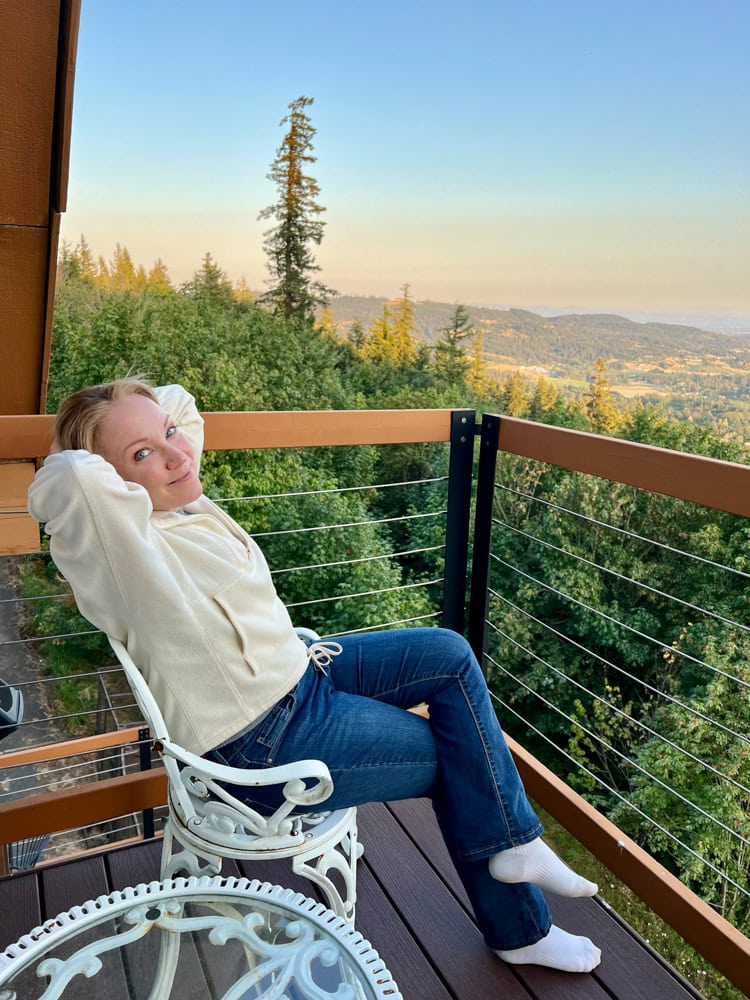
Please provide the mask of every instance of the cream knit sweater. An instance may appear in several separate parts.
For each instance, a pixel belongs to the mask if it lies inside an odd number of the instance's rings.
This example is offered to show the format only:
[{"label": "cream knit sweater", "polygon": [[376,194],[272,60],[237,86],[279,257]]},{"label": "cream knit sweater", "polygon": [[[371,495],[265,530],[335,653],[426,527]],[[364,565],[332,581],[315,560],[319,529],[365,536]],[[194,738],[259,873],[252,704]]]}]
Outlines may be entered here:
[{"label": "cream knit sweater", "polygon": [[[277,595],[265,560],[257,544],[225,513],[204,495],[186,507],[184,513],[154,512],[147,491],[139,485],[127,482],[100,456],[81,450],[49,455],[29,491],[29,511],[47,527],[53,559],[70,584],[81,613],[98,628],[123,642],[140,668],[163,713],[173,739],[199,755],[222,744],[246,728],[295,686],[307,667],[306,649],[295,633],[287,611]],[[192,396],[177,385],[157,389],[158,401],[190,439],[199,462],[203,443],[202,421]]]}]

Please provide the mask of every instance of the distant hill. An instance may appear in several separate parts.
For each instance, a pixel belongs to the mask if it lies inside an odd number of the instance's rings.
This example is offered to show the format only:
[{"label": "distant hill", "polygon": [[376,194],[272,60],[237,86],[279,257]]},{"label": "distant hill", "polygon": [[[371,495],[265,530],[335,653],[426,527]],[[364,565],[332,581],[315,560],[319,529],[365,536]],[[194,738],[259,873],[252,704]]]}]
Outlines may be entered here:
[{"label": "distant hill", "polygon": [[[666,363],[680,367],[698,359],[715,361],[734,369],[741,369],[750,364],[750,339],[739,335],[711,332],[689,326],[654,322],[638,323],[621,316],[608,314],[579,314],[545,317],[526,310],[466,306],[475,328],[484,332],[483,350],[486,356],[496,362],[539,368],[556,374],[568,374],[586,369],[601,355],[612,369],[636,366],[644,370]],[[381,316],[384,302],[395,305],[396,301],[376,297],[340,296],[332,301],[330,309],[337,326],[345,333],[356,319],[367,329],[375,318]],[[416,320],[424,339],[432,344],[449,323],[455,308],[454,304],[429,301],[414,301]]]}]

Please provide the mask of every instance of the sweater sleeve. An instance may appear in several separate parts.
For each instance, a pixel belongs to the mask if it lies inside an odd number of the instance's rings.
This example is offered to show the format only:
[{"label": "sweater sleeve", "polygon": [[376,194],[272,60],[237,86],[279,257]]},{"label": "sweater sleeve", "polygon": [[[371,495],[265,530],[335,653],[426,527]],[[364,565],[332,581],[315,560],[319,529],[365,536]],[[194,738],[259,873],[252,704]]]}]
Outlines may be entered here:
[{"label": "sweater sleeve", "polygon": [[169,604],[169,591],[174,589],[175,572],[181,575],[179,565],[167,572],[150,521],[152,506],[148,493],[142,486],[124,481],[112,466],[99,456],[83,450],[60,452],[49,456],[37,474],[29,492],[29,512],[45,526],[53,559],[70,584],[81,613],[97,627],[124,641],[130,624],[143,608],[143,604],[156,598]]}]

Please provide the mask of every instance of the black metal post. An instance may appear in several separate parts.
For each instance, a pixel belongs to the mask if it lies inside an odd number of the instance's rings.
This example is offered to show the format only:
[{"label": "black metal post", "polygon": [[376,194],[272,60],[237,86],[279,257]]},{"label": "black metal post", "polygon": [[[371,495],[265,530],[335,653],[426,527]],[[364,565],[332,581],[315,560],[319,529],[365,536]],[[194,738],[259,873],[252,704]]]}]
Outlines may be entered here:
[{"label": "black metal post", "polygon": [[468,544],[471,507],[475,429],[475,410],[457,410],[452,413],[448,484],[442,625],[463,635],[465,626],[465,614],[468,561]]},{"label": "black metal post", "polygon": [[493,414],[485,414],[482,421],[480,439],[480,449],[476,489],[476,500],[469,617],[468,640],[482,668],[486,672],[484,656],[486,648],[486,622],[488,610],[488,588],[490,576],[490,555],[495,477],[499,437],[500,417]]},{"label": "black metal post", "polygon": [[[141,771],[150,770],[152,766],[151,755],[151,736],[150,731],[146,726],[138,731],[140,766]],[[144,839],[150,839],[154,837],[155,833],[154,812],[153,808],[148,808],[142,812],[143,830],[143,835]]]}]

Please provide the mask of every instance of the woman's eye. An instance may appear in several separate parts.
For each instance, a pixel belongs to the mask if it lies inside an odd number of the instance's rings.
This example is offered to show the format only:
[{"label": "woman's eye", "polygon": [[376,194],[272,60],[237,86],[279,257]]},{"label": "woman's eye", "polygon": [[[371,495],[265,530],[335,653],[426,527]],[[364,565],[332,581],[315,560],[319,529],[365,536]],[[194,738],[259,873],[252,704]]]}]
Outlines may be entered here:
[{"label": "woman's eye", "polygon": [[167,430],[166,435],[167,439],[173,436],[177,431],[177,430],[176,426],[170,426]]},{"label": "woman's eye", "polygon": [[141,449],[135,453],[134,458],[137,463],[147,457],[149,453],[149,449]]}]

